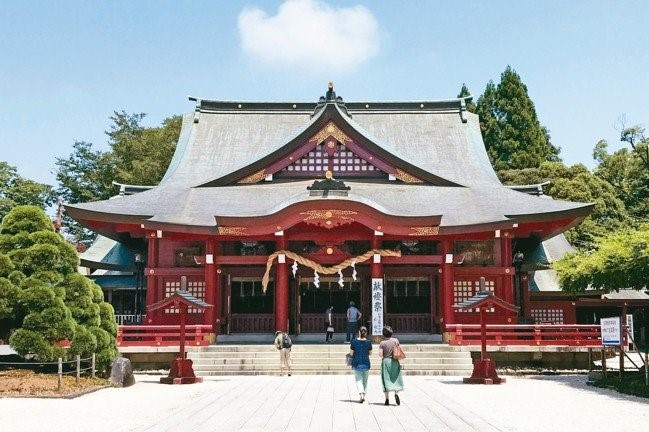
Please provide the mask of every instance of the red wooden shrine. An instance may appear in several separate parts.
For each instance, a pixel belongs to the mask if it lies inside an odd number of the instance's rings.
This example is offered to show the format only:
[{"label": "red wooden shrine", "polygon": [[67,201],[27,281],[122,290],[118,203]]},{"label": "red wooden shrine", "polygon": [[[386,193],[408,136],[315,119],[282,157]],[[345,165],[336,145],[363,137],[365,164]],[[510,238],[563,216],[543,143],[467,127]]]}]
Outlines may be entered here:
[{"label": "red wooden shrine", "polygon": [[[547,199],[503,186],[491,167],[480,132],[478,117],[466,110],[466,98],[439,101],[381,102],[345,102],[330,88],[318,102],[236,102],[195,99],[196,110],[184,116],[176,151],[164,178],[157,186],[141,187],[140,192],[103,201],[65,206],[66,213],[87,227],[146,256],[144,302],[148,306],[164,301],[181,288],[181,276],[187,276],[187,293],[214,307],[201,314],[198,307],[187,306],[187,325],[211,325],[213,334],[290,332],[295,333],[322,333],[325,309],[333,304],[335,328],[344,328],[345,307],[353,300],[368,319],[376,312],[399,333],[444,334],[446,325],[480,323],[481,313],[452,308],[480,291],[479,278],[485,277],[485,289],[507,302],[522,307],[521,319],[542,321],[559,313],[536,306],[530,300],[527,262],[519,269],[512,258],[518,250],[528,256],[545,241],[582,221],[593,205]],[[182,315],[180,308],[147,308],[144,325],[177,325]],[[485,311],[482,323],[515,324],[519,319],[509,308]],[[372,300],[372,282],[383,281],[383,310],[375,309]],[[345,261],[350,264],[330,275],[324,271]],[[272,254],[277,251],[289,251],[298,258]],[[370,252],[371,259],[354,261]],[[396,253],[375,254],[376,250]]]}]

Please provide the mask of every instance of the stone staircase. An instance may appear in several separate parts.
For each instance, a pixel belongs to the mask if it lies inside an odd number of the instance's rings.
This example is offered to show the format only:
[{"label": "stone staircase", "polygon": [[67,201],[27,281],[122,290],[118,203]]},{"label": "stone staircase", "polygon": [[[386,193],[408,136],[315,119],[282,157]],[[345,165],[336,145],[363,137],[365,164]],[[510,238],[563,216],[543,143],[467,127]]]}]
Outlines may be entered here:
[{"label": "stone staircase", "polygon": [[[205,347],[193,347],[188,350],[187,357],[193,361],[193,367],[197,376],[227,375],[279,375],[279,352],[270,344],[225,345],[218,344]],[[408,358],[401,361],[404,375],[443,375],[470,376],[473,369],[470,352],[443,344],[401,344]],[[325,374],[351,374],[350,367],[345,365],[345,354],[349,352],[349,344],[294,344],[291,353],[292,373],[296,375]],[[370,374],[379,374],[378,344],[374,344],[371,358],[372,366]]]}]

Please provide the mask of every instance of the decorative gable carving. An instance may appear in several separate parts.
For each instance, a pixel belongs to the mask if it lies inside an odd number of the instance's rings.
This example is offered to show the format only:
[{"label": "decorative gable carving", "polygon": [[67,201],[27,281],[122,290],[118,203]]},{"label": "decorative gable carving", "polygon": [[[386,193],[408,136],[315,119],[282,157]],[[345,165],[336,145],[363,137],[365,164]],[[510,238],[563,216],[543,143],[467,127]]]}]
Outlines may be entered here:
[{"label": "decorative gable carving", "polygon": [[330,122],[308,141],[318,144],[322,143],[326,139],[330,136],[339,142],[343,144],[347,141],[351,141],[351,139],[338,128],[333,122]]}]

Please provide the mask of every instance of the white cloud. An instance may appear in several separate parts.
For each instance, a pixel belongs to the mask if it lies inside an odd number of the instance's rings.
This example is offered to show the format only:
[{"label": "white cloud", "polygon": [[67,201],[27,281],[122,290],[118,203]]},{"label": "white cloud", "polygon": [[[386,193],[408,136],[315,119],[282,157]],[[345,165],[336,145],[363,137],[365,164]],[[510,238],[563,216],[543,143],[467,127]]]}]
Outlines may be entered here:
[{"label": "white cloud", "polygon": [[328,72],[345,72],[354,70],[357,66],[378,53],[379,47],[378,24],[371,12],[363,6],[334,8],[321,1],[311,0],[286,0],[279,8],[277,15],[269,16],[260,8],[246,8],[239,15],[238,24],[242,47],[245,52],[254,58],[269,64],[290,67],[297,67],[304,70],[324,69]]}]

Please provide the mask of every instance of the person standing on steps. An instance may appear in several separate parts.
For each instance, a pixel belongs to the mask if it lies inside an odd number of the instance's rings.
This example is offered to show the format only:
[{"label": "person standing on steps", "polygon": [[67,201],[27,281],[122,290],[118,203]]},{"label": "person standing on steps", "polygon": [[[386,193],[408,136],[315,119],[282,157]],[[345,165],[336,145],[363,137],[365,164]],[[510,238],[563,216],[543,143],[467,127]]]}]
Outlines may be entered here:
[{"label": "person standing on steps", "polygon": [[355,339],[358,331],[358,323],[362,315],[360,311],[355,307],[354,301],[350,301],[349,306],[346,317],[347,321],[346,343],[350,343],[351,339]]},{"label": "person standing on steps", "polygon": [[333,342],[334,327],[333,326],[333,306],[330,306],[325,312],[324,325],[326,334],[325,335],[325,343],[329,343]]},{"label": "person standing on steps", "polygon": [[367,333],[367,327],[361,326],[359,332],[359,337],[351,341],[350,350],[350,354],[352,357],[352,363],[351,365],[354,371],[356,386],[360,397],[359,402],[363,403],[365,399],[369,372],[371,366],[370,359],[370,355],[372,348],[372,342],[366,339]]},{"label": "person standing on steps", "polygon": [[280,376],[282,376],[285,368],[287,370],[289,378],[291,375],[291,361],[290,356],[291,354],[292,342],[289,335],[285,332],[280,331],[276,331],[275,336],[274,342],[274,346],[280,351]]},{"label": "person standing on steps", "polygon": [[392,337],[393,331],[390,326],[384,326],[382,333],[384,338],[380,343],[378,353],[382,359],[381,368],[381,380],[385,397],[385,406],[389,405],[389,392],[394,391],[395,395],[395,401],[398,406],[401,402],[398,393],[403,390],[403,381],[400,362],[392,357],[395,346],[399,345],[399,339]]}]

